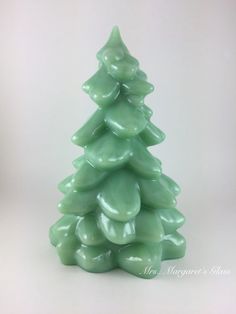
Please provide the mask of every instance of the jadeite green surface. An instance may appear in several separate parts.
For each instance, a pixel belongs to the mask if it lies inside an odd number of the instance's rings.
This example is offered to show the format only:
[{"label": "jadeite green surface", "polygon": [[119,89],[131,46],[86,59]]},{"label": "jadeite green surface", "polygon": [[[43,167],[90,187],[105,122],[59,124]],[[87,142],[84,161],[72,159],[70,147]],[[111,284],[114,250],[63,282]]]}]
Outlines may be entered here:
[{"label": "jadeite green surface", "polygon": [[149,152],[148,147],[162,142],[165,138],[164,133],[151,122],[152,110],[144,104],[144,97],[155,89],[148,81],[146,74],[140,70],[138,61],[130,55],[120,36],[118,28],[115,26],[107,43],[98,53],[99,70],[83,85],[83,89],[98,106],[97,110],[85,124],[72,137],[73,143],[84,148],[84,155],[73,161],[75,172],[63,180],[59,185],[59,190],[64,193],[64,197],[59,204],[59,210],[63,215],[50,229],[50,240],[55,247],[62,263],[68,265],[77,265],[90,272],[104,272],[118,267],[137,276],[144,278],[152,278],[158,274],[162,260],[179,258],[185,255],[185,239],[176,230],[184,224],[184,217],[176,208],[176,197],[180,191],[179,186],[170,178],[162,173],[161,162]]}]

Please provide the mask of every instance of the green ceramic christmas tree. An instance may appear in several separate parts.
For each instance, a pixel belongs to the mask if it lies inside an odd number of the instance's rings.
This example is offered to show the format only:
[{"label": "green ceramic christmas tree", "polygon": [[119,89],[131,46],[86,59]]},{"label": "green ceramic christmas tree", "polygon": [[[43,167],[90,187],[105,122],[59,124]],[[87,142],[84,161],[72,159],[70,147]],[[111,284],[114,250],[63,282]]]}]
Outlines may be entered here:
[{"label": "green ceramic christmas tree", "polygon": [[185,239],[176,231],[184,222],[184,216],[177,210],[175,197],[179,194],[180,188],[172,179],[162,173],[161,162],[148,151],[148,147],[163,142],[165,134],[150,121],[152,110],[144,104],[144,97],[154,90],[153,85],[148,82],[146,74],[139,69],[139,62],[131,55],[121,39],[119,31],[115,26],[106,45],[98,52],[99,70],[83,85],[83,89],[98,106],[97,110],[85,124],[72,137],[73,143],[84,148],[84,155],[74,161],[75,173],[63,180],[59,185],[59,189],[65,196],[59,204],[59,210],[64,216],[50,228],[50,242],[55,246],[62,263],[68,265],[77,265],[90,272],[104,272],[118,267],[139,277],[148,278],[154,277],[160,269],[161,260],[183,257],[185,253]]}]

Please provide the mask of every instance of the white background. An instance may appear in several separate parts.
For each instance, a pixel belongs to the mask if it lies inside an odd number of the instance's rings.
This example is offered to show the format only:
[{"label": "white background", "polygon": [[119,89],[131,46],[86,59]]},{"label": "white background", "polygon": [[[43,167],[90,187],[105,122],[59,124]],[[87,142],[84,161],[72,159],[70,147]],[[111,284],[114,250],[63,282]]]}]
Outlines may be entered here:
[{"label": "white background", "polygon": [[[1,237],[0,282],[0,313],[49,314],[72,313],[232,313],[236,310],[235,299],[235,264],[236,260],[235,247],[236,234],[235,230],[236,158],[235,141],[236,59],[236,2],[228,0],[217,1],[171,0],[120,1],[106,0],[99,1],[85,0],[28,0],[14,1],[0,0],[0,117],[1,161],[0,165],[1,205],[0,233]],[[56,188],[57,183],[72,172],[71,161],[82,154],[82,149],[70,144],[70,137],[95,110],[96,106],[81,89],[81,84],[97,70],[96,52],[105,44],[113,25],[119,25],[122,36],[130,51],[140,62],[142,68],[157,89],[145,101],[154,111],[152,121],[166,133],[166,141],[159,146],[153,147],[152,151],[163,163],[164,172],[176,180],[182,188],[178,207],[186,217],[186,224],[181,230],[187,240],[187,253],[184,259],[163,263],[162,271],[166,273],[169,266],[187,270],[207,270],[205,275],[187,275],[182,278],[172,275],[163,275],[149,281],[137,278],[119,270],[104,274],[89,274],[76,267],[62,266],[48,240],[48,227],[59,218],[56,206],[61,197]],[[229,275],[210,275],[210,269],[215,266],[231,271]]]}]

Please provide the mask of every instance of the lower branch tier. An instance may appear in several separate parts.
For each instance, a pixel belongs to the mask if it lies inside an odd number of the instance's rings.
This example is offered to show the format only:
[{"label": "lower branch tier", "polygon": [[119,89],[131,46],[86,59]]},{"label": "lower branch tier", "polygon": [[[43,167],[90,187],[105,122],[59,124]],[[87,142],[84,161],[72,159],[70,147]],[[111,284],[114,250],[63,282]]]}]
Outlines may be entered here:
[{"label": "lower branch tier", "polygon": [[72,216],[67,216],[69,228],[67,232],[63,231],[63,236],[58,236],[58,233],[55,233],[55,225],[50,228],[50,238],[51,242],[56,248],[61,262],[66,265],[77,265],[89,272],[104,272],[109,271],[115,268],[120,268],[136,276],[147,279],[155,277],[159,273],[162,260],[179,258],[184,256],[186,245],[184,237],[176,231],[170,234],[166,234],[162,240],[158,243],[148,243],[135,242],[122,245],[115,244],[107,240],[101,242],[96,245],[86,245],[80,241],[76,235],[75,230],[76,224],[73,225],[69,220],[72,219]]}]

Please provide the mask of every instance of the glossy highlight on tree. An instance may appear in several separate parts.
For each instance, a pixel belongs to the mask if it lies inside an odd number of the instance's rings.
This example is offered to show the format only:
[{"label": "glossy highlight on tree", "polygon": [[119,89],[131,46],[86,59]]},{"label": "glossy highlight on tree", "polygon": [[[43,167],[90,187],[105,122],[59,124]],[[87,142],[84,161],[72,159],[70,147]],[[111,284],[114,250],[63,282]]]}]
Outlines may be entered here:
[{"label": "glossy highlight on tree", "polygon": [[160,270],[162,260],[179,258],[184,256],[186,246],[185,239],[177,230],[185,221],[184,217],[176,208],[176,197],[180,191],[179,186],[169,177],[162,172],[161,161],[155,157],[149,152],[148,147],[162,142],[165,138],[164,133],[151,122],[152,111],[144,102],[144,97],[154,90],[153,85],[147,81],[147,75],[139,68],[139,62],[129,52],[122,40],[118,28],[114,27],[107,43],[97,54],[99,69],[92,77],[83,84],[83,89],[98,106],[97,110],[89,119],[72,137],[72,142],[84,148],[84,155],[73,161],[75,172],[63,180],[58,187],[64,196],[58,206],[62,216],[50,229],[49,235],[51,243],[55,246],[61,262],[66,265],[77,265],[89,272],[105,272],[116,268],[120,268],[139,277],[148,279],[156,276]]}]

